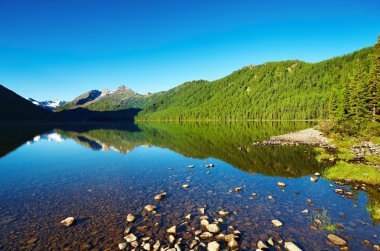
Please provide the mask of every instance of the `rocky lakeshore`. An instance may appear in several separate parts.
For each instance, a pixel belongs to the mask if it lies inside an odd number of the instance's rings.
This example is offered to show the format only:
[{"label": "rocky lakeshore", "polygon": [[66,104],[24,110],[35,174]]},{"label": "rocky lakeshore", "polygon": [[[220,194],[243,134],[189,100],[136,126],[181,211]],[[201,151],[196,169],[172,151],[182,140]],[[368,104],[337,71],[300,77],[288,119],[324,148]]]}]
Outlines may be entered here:
[{"label": "rocky lakeshore", "polygon": [[323,136],[322,132],[321,132],[314,128],[306,129],[281,135],[277,136],[271,136],[269,140],[253,143],[254,146],[277,145],[297,145],[301,144],[313,146],[326,147],[331,147],[327,143],[331,140]]}]

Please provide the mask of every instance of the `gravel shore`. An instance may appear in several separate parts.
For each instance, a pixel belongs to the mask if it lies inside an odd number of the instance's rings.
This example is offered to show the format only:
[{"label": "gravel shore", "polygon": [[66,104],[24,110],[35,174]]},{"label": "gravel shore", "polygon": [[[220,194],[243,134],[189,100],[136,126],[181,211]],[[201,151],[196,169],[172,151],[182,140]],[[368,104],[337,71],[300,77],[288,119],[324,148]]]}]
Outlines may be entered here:
[{"label": "gravel shore", "polygon": [[261,142],[254,143],[254,145],[295,145],[302,144],[316,146],[326,146],[329,139],[323,136],[321,132],[313,128],[309,128],[300,131],[292,132],[287,134],[276,136],[272,136],[269,140]]}]

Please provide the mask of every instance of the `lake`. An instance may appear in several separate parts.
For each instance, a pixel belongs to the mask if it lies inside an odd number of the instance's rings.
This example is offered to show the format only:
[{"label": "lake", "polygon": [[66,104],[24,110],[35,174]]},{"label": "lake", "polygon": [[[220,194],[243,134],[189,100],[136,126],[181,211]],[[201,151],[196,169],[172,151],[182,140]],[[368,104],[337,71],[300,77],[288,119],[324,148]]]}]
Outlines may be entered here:
[{"label": "lake", "polygon": [[[380,191],[368,186],[365,192],[348,186],[342,188],[353,193],[352,197],[334,193],[334,189],[342,187],[321,177],[315,184],[308,179],[316,172],[322,173],[329,163],[320,163],[315,159],[316,149],[308,146],[251,146],[255,142],[267,139],[271,136],[309,127],[314,124],[303,122],[291,122],[201,123],[190,122],[186,123],[88,124],[1,124],[0,141],[0,250],[118,250],[118,244],[123,242],[124,232],[128,226],[140,241],[146,236],[145,242],[153,244],[159,239],[164,246],[169,243],[166,229],[177,225],[176,240],[180,240],[183,251],[194,239],[195,231],[200,229],[201,207],[211,222],[218,219],[222,233],[227,234],[234,230],[240,231],[239,250],[255,250],[258,240],[266,241],[272,236],[279,247],[278,241],[291,241],[304,250],[337,250],[341,249],[327,240],[328,226],[337,225],[334,234],[343,237],[351,250],[374,250],[361,243],[365,240],[378,245],[380,241],[380,226],[378,218],[368,209],[380,205]],[[60,221],[70,216],[75,217],[75,224],[69,227],[61,226]],[[168,195],[160,202],[155,201],[154,197],[163,191]],[[156,206],[155,213],[143,211],[148,204]],[[128,214],[136,215],[136,220],[130,224],[126,220]],[[284,224],[276,228],[272,223],[275,218]],[[314,219],[320,219],[324,226],[315,226]],[[221,210],[227,211],[229,215],[222,217],[217,213]],[[276,182],[284,182],[287,186],[281,189]],[[185,219],[187,214],[192,214],[191,220]],[[224,249],[227,243],[219,241]],[[312,206],[307,203],[308,199],[312,200]],[[202,241],[206,244],[214,239]],[[210,163],[215,166],[206,168]],[[307,208],[308,214],[302,213]]]}]

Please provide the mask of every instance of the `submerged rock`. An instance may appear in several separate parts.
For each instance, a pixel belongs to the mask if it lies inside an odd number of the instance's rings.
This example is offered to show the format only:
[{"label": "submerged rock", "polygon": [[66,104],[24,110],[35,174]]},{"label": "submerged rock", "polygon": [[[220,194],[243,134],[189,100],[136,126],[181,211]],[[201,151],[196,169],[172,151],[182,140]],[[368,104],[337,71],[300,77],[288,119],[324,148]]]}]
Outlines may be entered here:
[{"label": "submerged rock", "polygon": [[329,234],[327,237],[329,241],[338,246],[346,246],[347,244],[347,242],[343,239],[338,236],[337,236],[333,234]]},{"label": "submerged rock", "polygon": [[300,248],[292,242],[285,242],[285,248],[289,251],[302,251],[302,249]]},{"label": "submerged rock", "polygon": [[238,248],[238,242],[234,239],[230,239],[232,240],[228,241],[228,247],[233,250],[237,250]]},{"label": "submerged rock", "polygon": [[334,192],[340,194],[344,194],[344,191],[341,189],[335,189]]},{"label": "submerged rock", "polygon": [[158,202],[159,202],[165,198],[167,194],[166,192],[163,192],[159,194],[154,197],[154,199]]},{"label": "submerged rock", "polygon": [[236,192],[238,192],[242,190],[242,187],[238,187],[233,190]]},{"label": "submerged rock", "polygon": [[208,242],[207,249],[209,251],[219,251],[220,247],[220,244],[218,242],[214,241],[209,243]]},{"label": "submerged rock", "polygon": [[220,210],[219,213],[220,216],[224,217],[230,214],[229,213],[229,212],[222,210]]},{"label": "submerged rock", "polygon": [[213,237],[213,234],[209,232],[203,232],[200,236],[200,238],[205,240],[209,239]]},{"label": "submerged rock", "polygon": [[277,185],[281,188],[287,187],[286,186],[286,184],[282,182],[278,182]]},{"label": "submerged rock", "polygon": [[149,212],[153,212],[157,207],[153,205],[146,205],[144,208],[145,211]]},{"label": "submerged rock", "polygon": [[130,234],[124,237],[124,239],[129,243],[131,243],[137,240],[137,238],[134,234]]},{"label": "submerged rock", "polygon": [[127,244],[126,242],[122,242],[124,243],[119,243],[118,246],[119,250],[124,250],[126,248]]},{"label": "submerged rock", "polygon": [[67,218],[61,221],[60,223],[65,226],[70,226],[75,222],[75,218],[73,217],[67,217]]},{"label": "submerged rock", "polygon": [[281,221],[275,219],[271,221],[274,226],[277,227],[281,227],[283,225]]},{"label": "submerged rock", "polygon": [[317,182],[318,180],[318,178],[316,177],[310,177],[310,181],[313,182]]},{"label": "submerged rock", "polygon": [[210,224],[206,225],[207,232],[208,231],[212,233],[216,233],[220,232],[220,229],[218,225],[216,224]]},{"label": "submerged rock", "polygon": [[127,221],[129,222],[133,222],[135,220],[135,216],[132,214],[128,214],[127,217]]},{"label": "submerged rock", "polygon": [[170,234],[176,235],[176,226],[173,226],[168,229],[167,230],[166,232]]}]

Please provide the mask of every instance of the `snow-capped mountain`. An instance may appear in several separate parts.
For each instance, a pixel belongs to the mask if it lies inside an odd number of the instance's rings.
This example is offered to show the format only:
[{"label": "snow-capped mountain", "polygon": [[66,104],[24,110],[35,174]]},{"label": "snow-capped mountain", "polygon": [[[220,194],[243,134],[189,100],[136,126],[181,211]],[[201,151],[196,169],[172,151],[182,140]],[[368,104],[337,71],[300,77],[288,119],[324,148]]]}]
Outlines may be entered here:
[{"label": "snow-capped mountain", "polygon": [[58,101],[60,100],[52,101],[51,100],[45,101],[38,101],[32,98],[28,98],[29,101],[36,105],[48,110],[54,110],[67,102],[64,101]]}]

